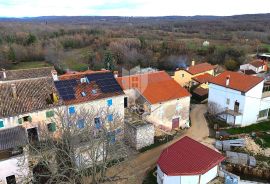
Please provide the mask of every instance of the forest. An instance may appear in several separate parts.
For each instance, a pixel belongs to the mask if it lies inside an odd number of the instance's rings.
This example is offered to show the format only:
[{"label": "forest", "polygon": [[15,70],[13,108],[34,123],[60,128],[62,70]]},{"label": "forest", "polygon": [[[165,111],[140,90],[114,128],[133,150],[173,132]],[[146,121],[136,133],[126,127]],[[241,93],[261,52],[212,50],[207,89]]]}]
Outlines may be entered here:
[{"label": "forest", "polygon": [[142,67],[153,67],[161,70],[172,71],[181,66],[185,65],[189,65],[192,60],[199,62],[208,62],[214,64],[218,64],[225,67],[229,70],[236,70],[240,64],[250,61],[257,52],[270,52],[270,14],[260,14],[256,15],[242,15],[225,17],[211,16],[205,16],[183,17],[179,16],[159,17],[97,17],[93,16],[73,17],[45,17],[23,18],[0,18],[0,68],[9,69],[16,69],[46,66],[54,66],[61,74],[68,70],[74,70],[81,71],[89,69],[96,70],[109,67],[112,70],[121,70],[122,67],[128,69],[138,65]]}]

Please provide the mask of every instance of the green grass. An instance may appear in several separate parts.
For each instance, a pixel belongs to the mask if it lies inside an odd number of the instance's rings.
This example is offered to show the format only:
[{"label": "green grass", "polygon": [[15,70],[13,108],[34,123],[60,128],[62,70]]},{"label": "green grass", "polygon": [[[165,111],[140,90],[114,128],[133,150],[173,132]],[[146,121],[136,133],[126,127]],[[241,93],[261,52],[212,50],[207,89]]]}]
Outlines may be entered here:
[{"label": "green grass", "polygon": [[259,135],[259,136],[255,138],[255,142],[261,146],[261,147],[266,148],[270,148],[270,134],[266,134],[266,133],[262,135]]},{"label": "green grass", "polygon": [[30,61],[28,62],[21,62],[17,64],[14,64],[11,69],[15,70],[20,69],[27,69],[34,68],[47,67],[52,66],[44,61]]},{"label": "green grass", "polygon": [[157,170],[156,166],[155,168],[151,170],[148,172],[146,177],[144,178],[143,183],[144,184],[157,184],[157,178],[152,174]]},{"label": "green grass", "polygon": [[228,133],[233,134],[237,134],[248,133],[264,131],[270,131],[270,121],[267,121],[259,123],[244,127],[231,128],[226,130]]}]

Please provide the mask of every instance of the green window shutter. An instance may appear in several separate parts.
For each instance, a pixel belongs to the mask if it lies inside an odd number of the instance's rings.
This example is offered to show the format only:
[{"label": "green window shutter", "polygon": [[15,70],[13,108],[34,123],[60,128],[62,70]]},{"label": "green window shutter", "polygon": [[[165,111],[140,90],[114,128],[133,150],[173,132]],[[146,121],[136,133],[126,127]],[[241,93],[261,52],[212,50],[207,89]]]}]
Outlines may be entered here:
[{"label": "green window shutter", "polygon": [[30,115],[28,118],[29,123],[30,122],[32,122],[32,117]]},{"label": "green window shutter", "polygon": [[4,126],[4,121],[2,120],[0,120],[0,128],[3,128]]},{"label": "green window shutter", "polygon": [[22,124],[23,123],[23,119],[21,118],[18,119],[18,124]]},{"label": "green window shutter", "polygon": [[47,111],[46,113],[46,117],[49,118],[54,116],[54,111]]},{"label": "green window shutter", "polygon": [[48,130],[51,132],[55,132],[56,130],[56,123],[53,122],[53,123],[48,124]]}]

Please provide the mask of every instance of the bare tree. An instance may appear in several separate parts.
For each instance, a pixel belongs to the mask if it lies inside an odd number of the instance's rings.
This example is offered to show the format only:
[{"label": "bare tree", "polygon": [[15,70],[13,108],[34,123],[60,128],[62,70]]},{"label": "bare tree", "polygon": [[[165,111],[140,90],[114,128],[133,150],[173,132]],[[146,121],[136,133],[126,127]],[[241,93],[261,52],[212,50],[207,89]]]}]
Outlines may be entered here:
[{"label": "bare tree", "polygon": [[[121,130],[123,122],[122,116],[118,112],[110,110],[109,108],[102,108],[97,110],[93,108],[87,110],[83,108],[72,115],[68,114],[66,109],[59,109],[53,113],[55,113],[54,117],[50,119],[50,122],[57,122],[56,127],[53,126],[56,124],[48,124],[47,122],[42,126],[47,126],[49,130],[53,131],[58,129],[54,132],[42,130],[42,140],[36,144],[28,144],[28,159],[23,160],[25,161],[29,160],[32,166],[33,172],[33,183],[95,183],[93,184],[111,180],[106,173],[107,169],[114,164],[119,164],[128,154],[128,149],[122,141],[123,134]],[[32,177],[32,171],[25,177]],[[110,116],[113,115],[113,119],[108,120],[108,116]]]}]

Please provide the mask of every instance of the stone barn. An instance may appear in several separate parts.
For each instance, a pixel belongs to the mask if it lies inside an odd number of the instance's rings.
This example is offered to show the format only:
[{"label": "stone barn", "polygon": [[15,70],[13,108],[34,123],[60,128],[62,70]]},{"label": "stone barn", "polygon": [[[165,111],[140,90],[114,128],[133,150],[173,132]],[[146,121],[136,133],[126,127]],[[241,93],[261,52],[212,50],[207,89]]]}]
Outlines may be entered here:
[{"label": "stone barn", "polygon": [[138,121],[125,121],[124,131],[125,133],[125,139],[128,141],[129,145],[137,150],[150,145],[154,143],[154,138],[155,132],[154,125],[148,122],[140,120],[136,120]]}]

